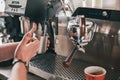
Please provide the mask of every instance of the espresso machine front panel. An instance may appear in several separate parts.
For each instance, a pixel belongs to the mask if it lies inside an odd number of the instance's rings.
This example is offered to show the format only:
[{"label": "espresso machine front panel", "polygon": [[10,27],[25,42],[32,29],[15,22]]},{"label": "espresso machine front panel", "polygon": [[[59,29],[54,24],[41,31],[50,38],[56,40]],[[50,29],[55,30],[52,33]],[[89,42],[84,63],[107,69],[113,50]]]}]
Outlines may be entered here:
[{"label": "espresso machine front panel", "polygon": [[60,9],[61,5],[60,0],[6,0],[6,3],[5,12],[11,15],[19,15],[19,16],[23,15],[30,18],[31,20],[39,22],[42,21],[42,23],[48,14],[49,19],[50,17],[51,19],[54,15],[55,17],[56,12],[60,10],[61,8]]},{"label": "espresso machine front panel", "polygon": [[20,15],[24,15],[25,13],[26,6],[27,4],[27,0],[6,0],[6,5],[5,12],[9,14]]}]

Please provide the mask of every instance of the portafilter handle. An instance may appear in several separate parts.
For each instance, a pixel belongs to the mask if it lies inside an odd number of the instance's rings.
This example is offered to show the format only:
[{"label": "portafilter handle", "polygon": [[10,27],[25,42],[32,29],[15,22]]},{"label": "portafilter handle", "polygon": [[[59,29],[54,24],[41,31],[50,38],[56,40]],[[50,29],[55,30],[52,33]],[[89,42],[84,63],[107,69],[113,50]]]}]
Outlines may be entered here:
[{"label": "portafilter handle", "polygon": [[73,59],[73,57],[77,49],[77,46],[75,46],[75,47],[68,57],[67,57],[63,63],[63,66],[67,68],[71,66],[70,65]]}]

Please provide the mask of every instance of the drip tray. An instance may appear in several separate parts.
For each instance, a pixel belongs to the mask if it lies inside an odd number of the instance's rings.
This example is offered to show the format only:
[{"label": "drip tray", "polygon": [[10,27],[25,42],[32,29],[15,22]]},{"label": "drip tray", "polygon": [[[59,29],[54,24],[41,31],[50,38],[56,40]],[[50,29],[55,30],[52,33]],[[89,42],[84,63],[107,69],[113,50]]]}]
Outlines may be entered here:
[{"label": "drip tray", "polygon": [[[32,59],[29,65],[29,72],[30,72],[39,76],[45,79],[52,80],[85,80],[84,72],[84,68],[88,66],[92,66],[94,65],[95,67],[95,64],[88,63],[81,60],[76,59],[75,58],[72,62],[70,67],[69,68],[65,68],[62,63],[66,58],[62,56],[50,53],[44,53],[46,54],[41,54],[37,55],[34,59]],[[109,69],[106,68],[107,72],[106,79],[104,80],[120,80],[120,71],[116,71]],[[104,65],[103,67],[105,68]]]}]

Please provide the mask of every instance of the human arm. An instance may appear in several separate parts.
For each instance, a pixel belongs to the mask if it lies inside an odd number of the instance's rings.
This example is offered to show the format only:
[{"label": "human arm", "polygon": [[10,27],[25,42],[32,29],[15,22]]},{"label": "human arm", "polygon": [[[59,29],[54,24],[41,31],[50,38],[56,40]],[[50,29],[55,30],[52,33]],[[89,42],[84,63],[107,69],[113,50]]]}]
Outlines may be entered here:
[{"label": "human arm", "polygon": [[12,43],[2,44],[0,47],[0,62],[3,61],[11,59],[14,57],[14,53],[16,48],[19,43],[20,42],[16,42]]},{"label": "human arm", "polygon": [[[40,43],[38,39],[33,40],[32,36],[34,31],[35,31],[37,26],[34,24],[33,28],[27,33],[25,35],[17,47],[15,51],[14,58],[16,58],[28,63],[29,62],[31,58],[35,56],[37,52],[39,47],[39,43]],[[10,75],[9,80],[27,80],[27,71],[24,63],[20,62],[17,62],[13,67],[11,73],[11,77]]]},{"label": "human arm", "polygon": [[26,68],[24,64],[20,62],[19,62],[15,64],[12,69],[11,74],[8,80],[27,80],[27,72]]}]

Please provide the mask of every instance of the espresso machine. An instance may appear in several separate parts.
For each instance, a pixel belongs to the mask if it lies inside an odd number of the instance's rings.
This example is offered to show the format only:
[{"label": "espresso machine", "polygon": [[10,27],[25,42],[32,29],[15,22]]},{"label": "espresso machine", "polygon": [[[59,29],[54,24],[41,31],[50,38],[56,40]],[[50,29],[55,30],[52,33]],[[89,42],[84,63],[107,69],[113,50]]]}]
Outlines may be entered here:
[{"label": "espresso machine", "polygon": [[[46,49],[43,51],[38,52],[38,55],[36,56],[30,61],[29,66],[29,72],[41,77],[47,80],[85,80],[84,71],[84,67],[95,65],[104,67],[107,71],[107,74],[105,80],[120,80],[120,66],[119,62],[120,58],[120,22],[120,18],[119,13],[120,15],[120,10],[109,9],[99,8],[95,8],[95,4],[91,7],[87,7],[86,4],[85,0],[80,0],[84,2],[83,6],[76,7],[72,2],[76,3],[75,2],[74,0],[70,0],[69,4],[67,4],[62,0],[44,0],[43,2],[38,0],[27,0],[26,6],[23,7],[25,8],[22,13],[18,13],[13,10],[11,14],[7,8],[6,12],[13,15],[19,15],[20,25],[21,23],[20,30],[20,34],[24,34],[29,30],[25,30],[24,26],[24,22],[27,22],[31,25],[29,22],[35,22],[39,23],[38,34],[35,34],[40,38],[42,38],[41,34],[42,32],[46,35],[43,36],[49,35],[51,44],[49,49],[48,50]],[[19,9],[21,3],[15,2],[19,0],[16,0],[11,3],[15,4],[13,6],[19,6]],[[40,46],[47,45],[46,41],[45,43]],[[34,6],[33,3],[37,3]],[[11,8],[11,5],[7,6]]]},{"label": "espresso machine", "polygon": [[86,7],[78,7],[71,16],[67,16],[65,12],[68,10],[72,12],[73,9],[67,9],[63,7],[63,13],[66,15],[60,15],[61,12],[56,14],[52,22],[52,28],[54,35],[54,51],[56,52],[51,52],[47,51],[46,53],[37,55],[32,61],[31,59],[29,71],[45,79],[50,80],[85,80],[84,71],[83,71],[85,67],[93,65],[101,66],[105,68],[107,70],[107,74],[105,80],[118,80],[120,79],[120,75],[119,71],[120,67],[119,61],[120,59],[119,52],[120,54],[119,37],[119,33],[120,27],[119,29],[120,23],[119,24],[120,18],[119,14],[120,12],[119,10],[106,9],[102,9]]}]

